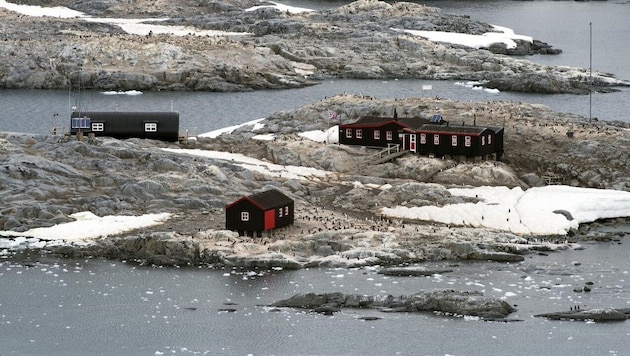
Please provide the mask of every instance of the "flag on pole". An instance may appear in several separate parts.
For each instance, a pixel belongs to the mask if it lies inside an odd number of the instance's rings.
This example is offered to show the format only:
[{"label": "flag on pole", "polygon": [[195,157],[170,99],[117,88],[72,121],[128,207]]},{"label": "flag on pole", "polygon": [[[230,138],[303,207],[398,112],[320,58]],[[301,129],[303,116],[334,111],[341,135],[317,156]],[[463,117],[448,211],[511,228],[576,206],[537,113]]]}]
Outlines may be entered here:
[{"label": "flag on pole", "polygon": [[337,115],[334,111],[328,111],[328,119],[331,121],[336,121],[338,120],[338,116]]}]

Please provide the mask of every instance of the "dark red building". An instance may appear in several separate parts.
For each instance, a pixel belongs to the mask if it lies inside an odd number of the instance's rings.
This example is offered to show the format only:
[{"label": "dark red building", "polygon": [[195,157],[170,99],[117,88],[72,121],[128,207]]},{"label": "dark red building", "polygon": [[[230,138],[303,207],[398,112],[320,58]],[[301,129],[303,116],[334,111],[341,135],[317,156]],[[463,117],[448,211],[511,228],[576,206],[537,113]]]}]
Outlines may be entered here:
[{"label": "dark red building", "polygon": [[405,129],[405,146],[409,151],[423,155],[432,155],[440,158],[444,157],[449,158],[463,157],[470,158],[478,157],[483,160],[491,156],[500,161],[503,153],[503,128],[465,125],[435,124],[426,124],[416,129]]},{"label": "dark red building", "polygon": [[499,127],[489,127],[473,125],[452,125],[438,114],[429,119],[415,118],[400,118],[366,117],[360,119],[354,123],[339,125],[339,144],[356,145],[371,147],[388,147],[393,144],[399,144],[401,150],[406,150],[423,155],[428,155],[441,158],[477,158],[484,160],[493,157],[497,160],[501,160],[504,149],[503,143],[504,129]]},{"label": "dark red building", "polygon": [[349,145],[357,145],[369,147],[387,147],[392,144],[399,144],[403,143],[403,129],[410,127],[417,127],[424,123],[428,123],[428,120],[419,118],[403,118],[371,117],[363,117],[353,123],[339,125],[339,143]]},{"label": "dark red building", "polygon": [[256,236],[262,236],[262,232],[287,226],[292,225],[294,221],[294,201],[280,191],[275,189],[266,191],[243,197],[226,206],[225,210],[226,214],[226,229],[236,231],[241,235]]}]

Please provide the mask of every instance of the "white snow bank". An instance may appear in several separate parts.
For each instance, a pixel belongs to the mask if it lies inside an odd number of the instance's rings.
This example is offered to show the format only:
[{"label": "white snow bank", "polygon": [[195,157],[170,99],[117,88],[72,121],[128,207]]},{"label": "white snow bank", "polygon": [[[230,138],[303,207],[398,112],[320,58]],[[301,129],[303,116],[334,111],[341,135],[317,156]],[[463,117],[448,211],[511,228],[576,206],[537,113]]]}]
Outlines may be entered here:
[{"label": "white snow bank", "polygon": [[260,5],[251,7],[244,10],[247,12],[256,10],[262,8],[274,8],[280,11],[284,12],[288,12],[294,14],[306,12],[311,12],[316,11],[312,9],[290,6],[266,0],[264,1],[260,0],[266,4],[264,5]]},{"label": "white snow bank", "polygon": [[101,18],[94,18],[84,13],[60,6],[54,7],[47,7],[27,5],[21,5],[10,3],[5,0],[0,0],[0,7],[7,9],[7,10],[29,16],[38,17],[77,18],[89,22],[106,23],[118,26],[127,33],[145,36],[150,33],[155,34],[170,34],[180,36],[193,35],[204,36],[243,35],[251,35],[251,33],[239,33],[211,30],[201,30],[193,27],[185,26],[178,26],[147,24],[143,22],[165,21],[169,18],[141,19]]},{"label": "white snow bank", "polygon": [[47,7],[28,5],[15,4],[7,2],[6,0],[0,0],[0,7],[4,8],[10,11],[30,16],[37,17],[50,16],[48,17],[68,18],[81,17],[86,15],[84,13],[70,9],[66,7],[57,6],[55,7]]},{"label": "white snow bank", "polygon": [[252,172],[257,172],[267,176],[290,179],[310,179],[324,177],[334,174],[332,172],[306,167],[275,164],[267,161],[260,160],[240,154],[220,151],[201,150],[193,149],[175,149],[163,148],[162,150],[178,154],[184,154],[222,160],[229,161]]},{"label": "white snow bank", "polygon": [[[453,204],[442,207],[431,206],[419,207],[398,207],[381,209],[381,213],[390,217],[422,220],[462,226],[484,227],[516,233],[541,235],[554,234],[565,235],[570,229],[576,229],[580,223],[592,222],[600,219],[630,216],[630,192],[560,186],[548,186],[537,188],[532,188],[525,191],[519,188],[495,187],[461,188],[448,189],[452,195],[474,197],[481,199],[478,203]],[[572,219],[568,219],[561,212],[569,213]]]},{"label": "white snow bank", "polygon": [[426,38],[431,41],[436,42],[443,42],[461,45],[473,48],[486,48],[493,44],[500,43],[504,43],[509,49],[517,47],[515,40],[524,40],[529,42],[533,42],[533,37],[521,35],[516,35],[513,30],[505,27],[492,25],[497,32],[488,32],[481,35],[477,35],[439,31],[404,30],[394,29],[395,30]]},{"label": "white snow bank", "polygon": [[264,118],[260,118],[243,123],[226,127],[198,135],[201,137],[215,138],[223,134],[229,134],[238,129],[247,126],[253,125],[252,132],[265,126],[260,122],[264,120]]},{"label": "white snow bank", "polygon": [[0,236],[27,237],[49,240],[54,240],[75,241],[109,236],[136,229],[160,224],[170,218],[171,214],[167,213],[153,214],[147,214],[140,216],[109,216],[99,217],[90,212],[81,212],[70,215],[77,221],[56,225],[51,227],[30,229],[24,232],[4,231],[0,231]]}]

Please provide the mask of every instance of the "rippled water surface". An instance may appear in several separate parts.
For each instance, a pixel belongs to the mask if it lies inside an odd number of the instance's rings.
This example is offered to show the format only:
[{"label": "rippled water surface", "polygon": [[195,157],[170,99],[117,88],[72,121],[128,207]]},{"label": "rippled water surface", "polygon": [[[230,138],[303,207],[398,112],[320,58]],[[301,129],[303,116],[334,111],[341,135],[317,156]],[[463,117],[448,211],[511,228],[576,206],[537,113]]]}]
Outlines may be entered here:
[{"label": "rippled water surface", "polygon": [[[375,268],[353,269],[311,269],[295,271],[263,270],[251,271],[199,268],[155,268],[102,260],[14,259],[0,263],[0,351],[2,355],[47,354],[233,354],[401,354],[405,355],[432,354],[472,355],[503,354],[507,350],[512,354],[602,354],[623,355],[630,338],[630,328],[626,322],[605,324],[548,320],[532,317],[538,313],[566,310],[579,304],[582,308],[609,307],[630,307],[630,263],[627,259],[630,243],[625,237],[616,242],[588,244],[584,250],[553,253],[547,256],[531,255],[522,263],[511,265],[492,263],[429,264],[429,266],[450,266],[454,272],[430,277],[388,277],[377,273]],[[277,310],[264,306],[299,292],[333,292],[404,295],[430,290],[451,288],[458,290],[478,290],[489,296],[504,299],[519,310],[511,316],[521,322],[503,323],[428,314],[384,313],[371,310],[347,309],[331,317],[289,309]],[[593,282],[592,292],[576,293],[573,288],[584,286],[587,282]],[[358,319],[365,316],[378,316],[380,320],[366,321]]]},{"label": "rippled water surface", "polygon": [[[613,242],[586,244],[584,250],[528,256],[523,263],[511,265],[491,263],[457,263],[453,273],[423,278],[385,277],[373,269],[312,269],[296,271],[263,270],[250,272],[201,268],[154,268],[113,261],[0,258],[0,355],[260,355],[332,354],[364,355],[625,355],[630,341],[630,322],[603,324],[547,320],[533,317],[537,313],[566,310],[573,306],[592,307],[630,307],[630,241],[625,237]],[[87,91],[81,98],[87,110],[179,110],[183,127],[196,127],[199,133],[259,118],[280,110],[292,109],[345,91],[385,98],[431,95],[461,100],[510,100],[542,103],[561,111],[588,114],[588,97],[564,95],[548,96],[508,93],[492,94],[463,87],[452,82],[335,80],[299,90],[246,93],[145,93],[139,96],[107,95]],[[588,21],[594,24],[595,67],[615,73],[620,78],[630,79],[628,56],[630,3],[622,1],[592,2],[552,1],[429,1],[430,5],[443,6],[447,12],[466,13],[483,21],[514,28],[517,33],[538,37],[564,50],[563,55],[551,57],[535,56],[530,59],[553,64],[584,65]],[[387,314],[369,310],[345,310],[331,317],[287,309],[277,311],[263,306],[298,292],[341,292],[365,294],[405,294],[445,288],[482,291],[488,296],[502,298],[519,309],[512,317],[523,321],[511,323],[487,322],[428,314]],[[65,91],[0,91],[0,131],[48,133],[53,126],[65,127],[67,114],[75,99]],[[600,118],[630,121],[629,90],[618,93],[593,95],[593,113]],[[340,2],[290,1],[305,8],[316,3],[323,7]],[[594,282],[591,293],[573,291],[587,282]],[[361,321],[361,316],[379,316],[379,321]],[[433,84],[431,92],[420,91],[423,84]]]}]

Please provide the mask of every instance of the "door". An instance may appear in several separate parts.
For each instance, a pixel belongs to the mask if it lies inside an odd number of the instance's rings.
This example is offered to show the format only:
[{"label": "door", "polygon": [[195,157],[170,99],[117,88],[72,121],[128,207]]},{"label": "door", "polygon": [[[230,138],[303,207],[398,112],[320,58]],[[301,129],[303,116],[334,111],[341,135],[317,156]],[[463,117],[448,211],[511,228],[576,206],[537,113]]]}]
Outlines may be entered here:
[{"label": "door", "polygon": [[276,228],[275,227],[275,209],[270,209],[264,212],[264,230],[268,230]]},{"label": "door", "polygon": [[410,137],[409,149],[410,151],[415,153],[416,151],[416,134],[411,134]]}]

